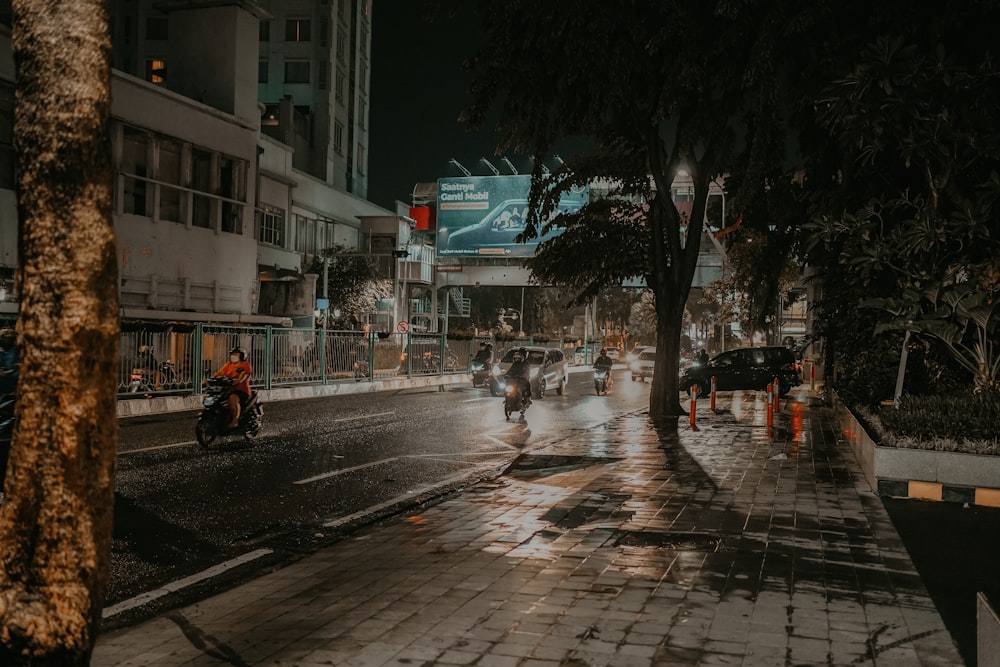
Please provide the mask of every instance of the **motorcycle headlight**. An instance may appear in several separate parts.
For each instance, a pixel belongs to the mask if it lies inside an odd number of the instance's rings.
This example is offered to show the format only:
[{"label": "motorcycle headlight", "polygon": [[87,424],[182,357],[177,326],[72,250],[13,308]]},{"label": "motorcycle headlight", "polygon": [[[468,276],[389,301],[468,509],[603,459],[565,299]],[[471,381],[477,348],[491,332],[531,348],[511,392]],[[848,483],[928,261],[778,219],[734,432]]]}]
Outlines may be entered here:
[{"label": "motorcycle headlight", "polygon": [[532,379],[536,378],[539,374],[540,370],[539,367],[532,367],[530,371],[530,376]]},{"label": "motorcycle headlight", "polygon": [[217,397],[212,395],[204,396],[203,403],[204,407],[210,407],[216,403]]}]

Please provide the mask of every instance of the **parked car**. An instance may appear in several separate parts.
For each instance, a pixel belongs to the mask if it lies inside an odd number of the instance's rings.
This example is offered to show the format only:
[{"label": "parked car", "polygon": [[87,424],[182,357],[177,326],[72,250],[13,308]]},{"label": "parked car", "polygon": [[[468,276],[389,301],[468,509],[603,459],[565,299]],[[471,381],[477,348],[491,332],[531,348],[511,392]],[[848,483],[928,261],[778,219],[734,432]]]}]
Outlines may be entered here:
[{"label": "parked car", "polygon": [[606,348],[607,352],[607,356],[614,362],[618,363],[621,359],[620,349],[614,347]]},{"label": "parked car", "polygon": [[653,377],[655,368],[656,347],[647,347],[640,351],[635,361],[630,364],[631,378],[634,382],[637,378],[644,382],[647,378]]},{"label": "parked car", "polygon": [[[561,349],[533,346],[524,347],[527,353],[527,360],[531,368],[531,387],[533,396],[542,397],[546,391],[554,387],[557,394],[563,394],[568,383],[568,363]],[[522,348],[516,347],[507,350],[497,365],[499,376],[502,379],[513,362],[514,353]]]},{"label": "parked car", "polygon": [[575,350],[572,356],[572,363],[575,365],[585,365],[589,362],[592,362],[596,358],[591,348],[582,346],[578,346]]},{"label": "parked car", "polygon": [[716,377],[716,387],[717,391],[740,390],[764,390],[775,378],[779,378],[779,394],[784,397],[794,387],[801,383],[798,365],[791,350],[781,346],[740,348],[718,354],[703,365],[692,365],[680,375],[680,389],[691,394],[691,387],[697,385],[699,397],[707,395],[711,389],[711,377]]}]

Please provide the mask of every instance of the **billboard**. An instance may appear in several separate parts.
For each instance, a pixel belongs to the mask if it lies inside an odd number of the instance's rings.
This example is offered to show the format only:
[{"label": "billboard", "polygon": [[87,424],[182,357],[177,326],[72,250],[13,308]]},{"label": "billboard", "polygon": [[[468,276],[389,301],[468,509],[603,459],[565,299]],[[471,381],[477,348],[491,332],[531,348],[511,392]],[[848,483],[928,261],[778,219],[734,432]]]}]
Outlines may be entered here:
[{"label": "billboard", "polygon": [[[472,177],[439,179],[437,205],[437,257],[533,257],[537,244],[559,234],[559,229],[525,243],[518,243],[513,239],[525,229],[528,199],[531,183],[531,175]],[[589,190],[585,187],[563,195],[559,204],[559,212],[576,212],[588,201]]]}]

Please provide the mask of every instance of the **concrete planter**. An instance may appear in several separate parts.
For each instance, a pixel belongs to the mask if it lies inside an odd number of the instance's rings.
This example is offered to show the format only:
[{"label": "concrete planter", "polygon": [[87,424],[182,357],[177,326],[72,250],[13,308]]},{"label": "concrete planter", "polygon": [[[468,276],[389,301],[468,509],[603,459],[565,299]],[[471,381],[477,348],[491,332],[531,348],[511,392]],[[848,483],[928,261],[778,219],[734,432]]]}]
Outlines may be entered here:
[{"label": "concrete planter", "polygon": [[906,449],[879,446],[847,408],[835,400],[834,408],[839,421],[841,433],[851,448],[872,490],[879,495],[900,496],[994,506],[1000,506],[1000,457],[994,456],[941,451]]}]

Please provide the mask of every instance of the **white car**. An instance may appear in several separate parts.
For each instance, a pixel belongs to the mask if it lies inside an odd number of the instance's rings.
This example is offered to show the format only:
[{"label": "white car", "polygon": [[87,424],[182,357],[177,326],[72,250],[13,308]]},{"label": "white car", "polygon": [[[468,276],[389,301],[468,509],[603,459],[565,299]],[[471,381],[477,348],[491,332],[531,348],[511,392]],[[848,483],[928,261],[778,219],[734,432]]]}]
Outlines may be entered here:
[{"label": "white car", "polygon": [[616,348],[607,348],[607,356],[614,362],[618,363],[621,359],[620,351]]}]

